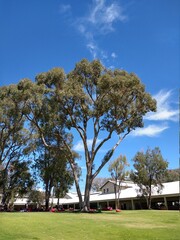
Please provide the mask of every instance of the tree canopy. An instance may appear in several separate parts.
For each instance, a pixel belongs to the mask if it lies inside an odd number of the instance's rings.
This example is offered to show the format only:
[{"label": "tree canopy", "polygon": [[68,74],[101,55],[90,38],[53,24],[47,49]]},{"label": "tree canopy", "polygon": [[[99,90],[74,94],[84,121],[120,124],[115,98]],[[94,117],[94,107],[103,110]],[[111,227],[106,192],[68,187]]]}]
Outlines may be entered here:
[{"label": "tree canopy", "polygon": [[160,149],[157,147],[153,149],[147,149],[146,153],[142,152],[138,152],[135,156],[133,160],[134,161],[134,165],[133,165],[135,170],[131,172],[131,178],[140,188],[140,194],[141,194],[145,197],[146,197],[147,202],[147,206],[150,210],[151,206],[151,196],[153,191],[155,191],[155,186],[159,192],[162,188],[162,180],[163,176],[167,174],[167,172],[168,162],[163,159]]},{"label": "tree canopy", "polygon": [[[29,192],[32,188],[34,184],[34,181],[29,170],[29,163],[26,161],[13,160],[8,166],[8,168],[6,168],[1,171],[0,180],[0,187],[2,184],[3,188],[3,192],[2,203],[5,207],[6,210],[14,205],[14,200],[18,197],[22,197]],[[8,205],[10,204],[11,206]]]},{"label": "tree canopy", "polygon": [[120,207],[120,200],[119,202],[121,190],[121,185],[125,180],[129,173],[126,169],[129,165],[126,156],[124,156],[120,155],[118,158],[111,162],[110,162],[108,170],[111,174],[111,177],[114,182],[114,186],[115,200],[116,209],[119,209]]},{"label": "tree canopy", "polygon": [[165,182],[163,183],[168,182],[179,181],[180,179],[180,169],[168,169],[167,172],[168,173],[163,176],[162,177],[162,182]]},{"label": "tree canopy", "polygon": [[[21,81],[18,86],[21,93],[24,97],[25,103],[25,110],[27,117],[38,130],[45,145],[49,147],[54,145],[58,146],[60,151],[65,150],[69,160],[74,176],[78,194],[81,202],[81,193],[78,184],[78,179],[76,171],[76,167],[71,146],[72,139],[70,134],[72,129],[76,130],[81,139],[84,147],[84,154],[87,172],[86,178],[84,204],[81,206],[86,212],[89,208],[89,196],[92,182],[101,170],[110,159],[119,144],[131,131],[137,127],[143,127],[143,117],[147,112],[155,110],[156,104],[149,94],[145,92],[145,88],[138,78],[135,74],[120,70],[108,70],[97,60],[90,62],[84,59],[76,64],[75,68],[68,74],[64,73],[63,69],[56,68],[44,73],[38,74],[36,78],[36,83],[26,80]],[[117,133],[117,140],[97,166],[94,165],[95,159],[98,152],[104,145],[107,141],[111,139],[113,133]],[[48,142],[46,128],[50,128],[50,132],[54,141]],[[88,139],[92,139],[91,147],[88,144]],[[103,131],[104,137],[100,138]]]},{"label": "tree canopy", "polygon": [[45,209],[49,211],[49,201],[52,194],[52,190],[54,189],[55,195],[58,199],[58,202],[60,197],[64,196],[73,184],[73,175],[71,170],[69,167],[68,162],[65,155],[61,152],[60,153],[54,149],[48,149],[44,146],[42,146],[40,151],[38,152],[38,156],[35,161],[34,168],[38,174],[43,185],[45,189]]},{"label": "tree canopy", "polygon": [[[0,186],[2,189],[2,204],[8,204],[11,198],[14,198],[16,193],[25,192],[27,191],[21,189],[24,188],[23,183],[19,185],[20,181],[25,181],[25,176],[23,171],[28,167],[24,165],[27,159],[27,155],[30,149],[30,138],[29,131],[25,127],[25,118],[21,110],[22,107],[19,94],[16,85],[12,85],[8,86],[0,87],[0,167],[1,165],[0,174],[0,179],[1,177]],[[12,171],[12,167],[18,171],[18,166],[22,173]],[[27,178],[31,176],[26,174]]]},{"label": "tree canopy", "polygon": [[[143,117],[147,112],[156,110],[156,103],[149,93],[145,92],[145,88],[135,73],[129,73],[123,70],[111,70],[104,67],[99,60],[89,61],[85,59],[76,64],[75,68],[70,72],[67,75],[62,68],[54,68],[50,71],[41,73],[37,75],[34,82],[28,79],[21,80],[17,85],[19,97],[21,100],[22,113],[31,124],[31,130],[40,137],[46,148],[53,148],[60,152],[63,152],[68,160],[71,167],[80,203],[80,207],[85,211],[89,211],[90,205],[89,199],[92,183],[104,166],[111,158],[121,141],[133,130],[138,127],[143,127]],[[79,170],[76,159],[77,155],[73,149],[73,135],[75,131],[82,141],[84,149],[84,156],[86,168],[85,193],[83,202],[80,186],[79,188]],[[97,159],[97,154],[113,136],[117,137],[101,160]]]}]

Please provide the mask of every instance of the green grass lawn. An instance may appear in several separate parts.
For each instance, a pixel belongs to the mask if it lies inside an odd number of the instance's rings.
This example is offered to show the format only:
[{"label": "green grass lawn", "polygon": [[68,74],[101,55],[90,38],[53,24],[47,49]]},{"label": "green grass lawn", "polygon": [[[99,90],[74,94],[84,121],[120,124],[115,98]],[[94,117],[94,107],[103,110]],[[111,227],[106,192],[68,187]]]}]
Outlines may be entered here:
[{"label": "green grass lawn", "polygon": [[109,212],[87,214],[83,213],[49,213],[51,212],[43,213],[0,213],[0,240],[24,240],[28,239],[51,240],[51,239],[58,240],[104,240],[108,239],[117,240],[160,240],[158,239],[167,240],[180,240],[180,213],[177,211],[168,211],[140,210],[138,211],[122,211],[121,213]]}]

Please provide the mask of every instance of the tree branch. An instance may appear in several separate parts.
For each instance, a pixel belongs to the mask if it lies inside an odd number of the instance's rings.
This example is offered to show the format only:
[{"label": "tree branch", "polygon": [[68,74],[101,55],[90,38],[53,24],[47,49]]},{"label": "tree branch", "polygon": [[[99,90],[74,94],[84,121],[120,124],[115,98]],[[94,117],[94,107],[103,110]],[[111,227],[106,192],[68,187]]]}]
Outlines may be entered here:
[{"label": "tree branch", "polygon": [[112,149],[109,150],[106,154],[102,160],[102,163],[101,164],[92,176],[92,180],[98,175],[101,170],[110,159],[112,156],[114,152],[119,145],[123,140],[129,133],[131,131],[128,131],[123,137],[119,137],[119,139]]}]

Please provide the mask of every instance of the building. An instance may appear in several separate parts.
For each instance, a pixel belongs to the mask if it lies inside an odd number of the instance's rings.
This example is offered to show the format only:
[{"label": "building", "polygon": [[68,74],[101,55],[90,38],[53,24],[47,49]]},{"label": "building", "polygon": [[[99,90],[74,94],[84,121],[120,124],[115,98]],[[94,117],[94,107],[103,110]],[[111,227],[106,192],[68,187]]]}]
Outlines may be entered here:
[{"label": "building", "polygon": [[[155,187],[152,193],[152,208],[157,209],[161,209],[178,210],[180,201],[180,181],[173,182],[163,183],[163,189],[158,193]],[[140,209],[144,209],[147,207],[145,199],[139,196],[139,187],[131,181],[126,181],[121,184],[121,188],[120,199],[121,209],[128,210]],[[115,208],[115,204],[114,183],[113,181],[109,180],[101,187],[102,191],[100,192],[95,192],[91,193],[90,198],[90,204],[91,208],[100,208],[105,209],[109,207]],[[78,205],[79,201],[77,193],[67,193],[65,197],[60,199],[60,204],[66,209],[72,208],[74,209],[78,209]],[[28,198],[22,198],[24,199],[17,198],[14,204],[15,209],[18,210],[22,209],[27,203]],[[57,203],[57,198],[53,198],[49,201],[55,206]]]}]

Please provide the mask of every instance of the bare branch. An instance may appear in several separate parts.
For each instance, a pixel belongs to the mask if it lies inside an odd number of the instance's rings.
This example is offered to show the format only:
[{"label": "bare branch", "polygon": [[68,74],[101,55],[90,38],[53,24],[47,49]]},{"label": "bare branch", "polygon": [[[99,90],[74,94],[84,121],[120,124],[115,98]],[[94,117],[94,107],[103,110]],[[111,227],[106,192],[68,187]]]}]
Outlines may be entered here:
[{"label": "bare branch", "polygon": [[92,176],[92,180],[96,177],[101,170],[110,159],[112,156],[114,152],[119,145],[123,140],[129,133],[130,131],[127,132],[127,133],[122,136],[124,137],[119,137],[119,139],[116,144],[112,147],[113,148],[109,150],[104,157],[101,164]]}]

